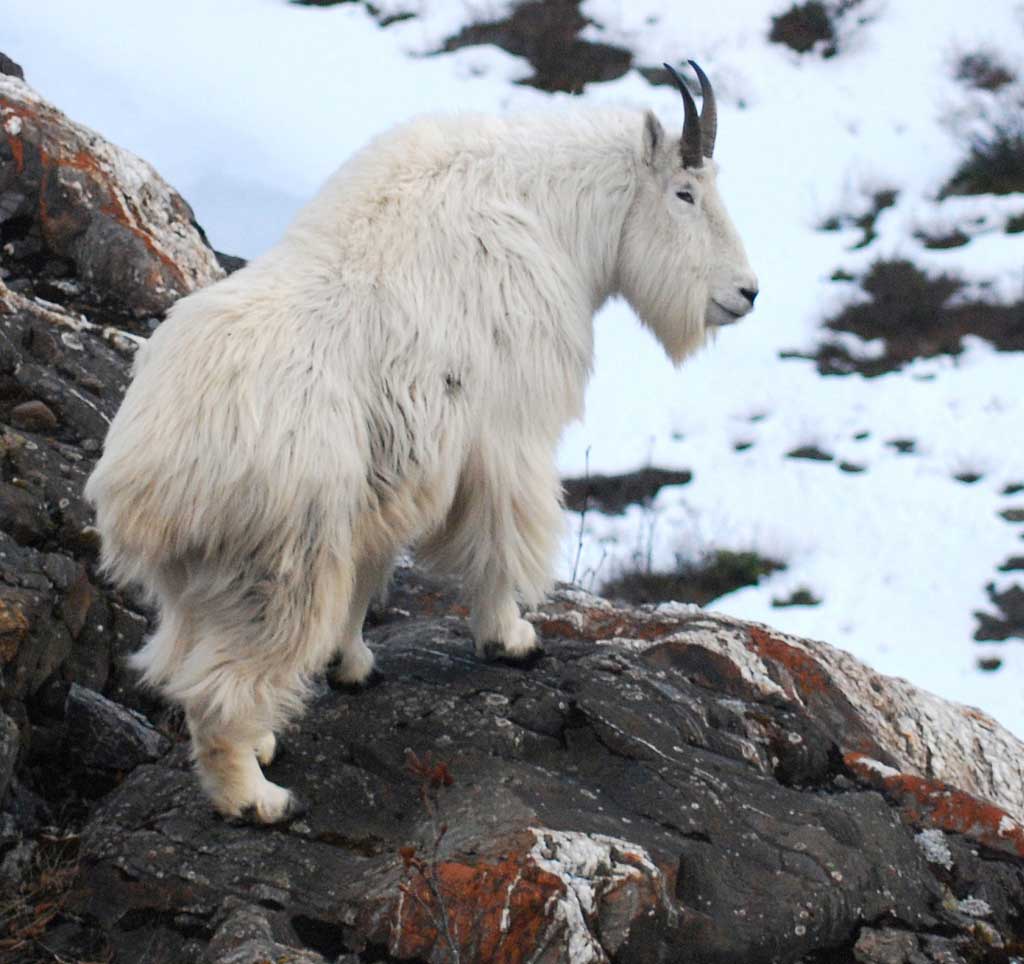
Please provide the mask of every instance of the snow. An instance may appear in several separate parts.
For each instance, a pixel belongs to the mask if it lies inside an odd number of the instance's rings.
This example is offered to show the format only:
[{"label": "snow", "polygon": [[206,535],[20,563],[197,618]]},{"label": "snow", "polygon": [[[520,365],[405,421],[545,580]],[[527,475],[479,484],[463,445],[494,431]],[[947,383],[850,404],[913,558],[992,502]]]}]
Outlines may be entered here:
[{"label": "snow", "polygon": [[[693,470],[691,484],[661,490],[652,507],[609,518],[588,512],[578,569],[579,516],[568,518],[559,573],[591,590],[629,564],[666,567],[710,549],[752,549],[785,562],[787,569],[714,602],[715,609],[842,646],[877,669],[983,710],[1024,738],[1024,646],[1020,639],[982,646],[972,640],[978,610],[992,611],[985,584],[1001,591],[1015,580],[997,567],[1024,549],[1021,530],[998,515],[1024,499],[1001,494],[1007,485],[1024,481],[1020,354],[998,352],[973,337],[961,357],[921,360],[882,378],[820,377],[809,361],[779,359],[781,350],[814,351],[825,319],[861,294],[856,284],[828,280],[838,267],[858,276],[878,257],[908,257],[929,273],[954,272],[968,279],[970,296],[1019,300],[1024,294],[1024,234],[1006,234],[1006,219],[1024,213],[1024,196],[935,199],[964,156],[966,137],[1021,86],[995,94],[970,89],[954,78],[957,57],[984,48],[1011,66],[1024,62],[1024,4],[1002,0],[977,0],[967,18],[956,0],[865,0],[843,21],[836,57],[803,56],[766,40],[771,17],[789,6],[784,0],[721,0],[714,4],[665,4],[660,0],[584,0],[588,38],[629,46],[644,65],[695,57],[719,90],[720,187],[762,281],[757,310],[676,371],[623,303],[609,304],[597,318],[597,360],[584,421],[566,431],[558,458],[564,475],[625,472],[648,465]],[[4,52],[21,62],[32,85],[67,113],[149,161],[187,198],[217,248],[249,257],[274,242],[293,213],[343,159],[377,133],[419,112],[506,111],[571,100],[513,84],[531,71],[524,61],[491,47],[424,57],[467,23],[498,18],[508,0],[393,0],[377,4],[382,14],[417,14],[382,30],[360,3],[318,10],[275,0],[152,0],[143,16],[131,0],[109,0],[84,18],[74,0],[6,0]],[[681,121],[677,95],[632,71],[617,81],[587,86],[585,102],[650,105],[671,125]],[[876,219],[877,239],[860,250],[860,229],[817,230],[830,217],[863,214],[883,188],[897,191],[896,202]],[[964,247],[928,251],[918,236],[958,229],[971,239]],[[775,608],[771,602],[804,586],[822,600],[818,606]],[[812,443],[835,457],[829,463],[786,458],[786,453]],[[998,671],[979,670],[981,655],[1002,658]],[[892,439],[914,439],[915,452],[900,454]],[[967,471],[983,476],[971,486],[953,478]],[[840,461],[864,467],[859,474],[839,470]]]}]

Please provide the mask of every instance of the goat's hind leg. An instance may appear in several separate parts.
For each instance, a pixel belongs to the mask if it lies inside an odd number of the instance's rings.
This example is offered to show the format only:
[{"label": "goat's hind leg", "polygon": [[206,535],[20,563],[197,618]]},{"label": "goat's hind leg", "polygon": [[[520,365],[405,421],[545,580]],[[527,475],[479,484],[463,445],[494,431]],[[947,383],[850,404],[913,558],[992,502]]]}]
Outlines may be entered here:
[{"label": "goat's hind leg", "polygon": [[222,815],[264,823],[281,822],[295,817],[306,808],[296,795],[266,779],[259,766],[270,761],[277,744],[273,734],[300,712],[311,675],[322,669],[330,655],[338,622],[347,610],[352,581],[343,565],[311,549],[305,554],[309,564],[272,580],[247,578],[244,573],[217,583],[216,579],[200,579],[190,595],[198,641],[168,687],[168,694],[183,703],[191,734],[197,774],[204,789]]},{"label": "goat's hind leg", "polygon": [[[226,817],[267,824],[293,819],[305,811],[305,805],[296,794],[266,779],[260,768],[260,743],[269,733],[270,741],[274,740],[272,732],[266,731],[261,738],[258,727],[240,722],[226,726],[207,723],[189,714],[189,722],[196,768],[202,787],[218,811]],[[273,756],[273,748],[263,744],[262,750]]]}]

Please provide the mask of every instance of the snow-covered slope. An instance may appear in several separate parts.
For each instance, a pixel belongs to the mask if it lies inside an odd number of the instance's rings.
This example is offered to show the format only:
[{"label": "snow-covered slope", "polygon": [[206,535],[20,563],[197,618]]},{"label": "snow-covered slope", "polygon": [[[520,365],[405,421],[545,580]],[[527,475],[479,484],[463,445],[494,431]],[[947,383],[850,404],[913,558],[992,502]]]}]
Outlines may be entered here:
[{"label": "snow-covered slope", "polygon": [[[829,280],[838,268],[857,278],[878,258],[908,258],[932,273],[953,271],[970,282],[963,295],[1024,301],[1024,234],[1005,233],[1006,219],[1024,213],[1024,196],[935,199],[966,154],[967,133],[1023,89],[1019,80],[991,94],[955,78],[960,56],[985,49],[1010,66],[1024,62],[1024,7],[1007,0],[976,0],[969,13],[955,0],[861,0],[839,21],[838,55],[801,54],[767,39],[772,17],[787,8],[780,0],[729,0],[699,5],[636,0],[586,0],[587,38],[630,48],[644,66],[695,57],[720,91],[720,185],[762,280],[757,311],[676,372],[623,304],[611,304],[598,317],[597,364],[585,422],[568,430],[559,456],[564,475],[623,472],[649,465],[691,469],[693,482],[661,490],[651,507],[633,507],[623,517],[569,516],[560,575],[596,585],[635,562],[661,569],[710,549],[752,549],[785,562],[787,569],[715,602],[715,608],[845,647],[883,671],[903,676],[943,696],[979,706],[1024,736],[1024,642],[974,643],[975,610],[993,611],[985,584],[1003,589],[1022,578],[997,567],[1023,553],[1022,529],[999,514],[1024,503],[1011,487],[1024,481],[1022,357],[969,336],[963,355],[919,360],[880,378],[821,376],[812,361],[779,358],[784,351],[814,352],[826,320],[861,293],[856,282]],[[249,257],[267,247],[328,172],[372,135],[417,112],[447,110],[505,111],[573,100],[512,83],[531,73],[528,63],[490,46],[425,57],[468,23],[499,18],[512,4],[495,0],[411,0],[378,4],[380,14],[415,13],[384,28],[359,3],[321,9],[272,0],[106,0],[84,16],[74,0],[6,0],[0,48],[24,65],[29,81],[70,115],[145,157],[190,201],[216,247]],[[671,125],[681,121],[677,94],[632,70],[616,81],[588,85],[582,100],[650,105]],[[823,233],[823,222],[860,217],[881,190],[896,191],[895,203],[879,213],[870,245],[856,226]],[[950,233],[957,227],[972,239],[960,247],[929,250],[917,235]],[[798,587],[812,590],[818,606],[772,607]],[[789,458],[787,453],[809,445],[831,455],[832,462]],[[1002,660],[995,672],[978,669],[985,655]],[[913,439],[909,454],[888,443]]]}]

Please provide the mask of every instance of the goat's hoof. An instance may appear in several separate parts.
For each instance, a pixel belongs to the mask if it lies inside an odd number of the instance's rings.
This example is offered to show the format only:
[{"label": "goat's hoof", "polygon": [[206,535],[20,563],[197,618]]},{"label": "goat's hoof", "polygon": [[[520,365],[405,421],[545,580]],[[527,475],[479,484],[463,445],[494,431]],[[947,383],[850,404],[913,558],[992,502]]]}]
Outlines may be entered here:
[{"label": "goat's hoof", "polygon": [[232,813],[221,812],[224,820],[229,824],[235,826],[261,826],[284,825],[298,818],[308,812],[309,807],[303,798],[294,793],[267,781],[267,785],[258,797]]},{"label": "goat's hoof", "polygon": [[302,817],[309,813],[311,807],[307,800],[295,792],[291,792],[289,802],[284,815],[279,822],[285,823],[293,821]]},{"label": "goat's hoof", "polygon": [[294,793],[290,793],[288,801],[281,811],[271,814],[264,811],[256,804],[251,804],[241,809],[238,814],[224,817],[225,822],[232,826],[242,827],[249,826],[263,827],[274,826],[283,826],[307,814],[311,808],[305,799]]},{"label": "goat's hoof", "polygon": [[521,669],[531,669],[545,656],[545,649],[538,643],[528,650],[522,651],[509,651],[501,641],[489,641],[483,644],[481,656],[487,661]]},{"label": "goat's hoof", "polygon": [[532,667],[544,653],[539,643],[535,627],[527,620],[519,617],[506,632],[501,633],[501,639],[484,639],[478,642],[476,647],[477,655],[489,661],[496,661],[515,666],[527,668]]},{"label": "goat's hoof", "polygon": [[328,681],[331,688],[338,692],[353,695],[361,693],[382,683],[387,677],[374,666],[367,676],[359,681],[346,680],[335,674],[329,674]]}]

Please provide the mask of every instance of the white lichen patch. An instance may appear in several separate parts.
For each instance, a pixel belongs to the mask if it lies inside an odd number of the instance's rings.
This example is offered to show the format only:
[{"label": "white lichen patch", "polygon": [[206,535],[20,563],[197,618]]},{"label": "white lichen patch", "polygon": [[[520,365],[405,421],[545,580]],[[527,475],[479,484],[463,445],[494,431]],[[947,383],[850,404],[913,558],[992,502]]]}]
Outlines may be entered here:
[{"label": "white lichen patch", "polygon": [[552,921],[565,927],[569,964],[604,964],[609,961],[608,953],[595,936],[593,923],[601,896],[631,879],[650,879],[660,894],[663,887],[663,876],[644,849],[625,840],[600,834],[557,831],[544,828],[530,828],[537,841],[529,854],[535,865],[557,877],[565,886],[565,893],[552,909]]},{"label": "white lichen patch", "polygon": [[17,136],[21,133],[22,127],[22,118],[12,112],[5,119],[3,123],[4,130],[11,136]]},{"label": "white lichen patch", "polygon": [[601,646],[615,646],[632,653],[641,653],[661,643],[663,640],[649,640],[627,637],[616,636],[605,639],[601,639],[595,640],[595,644]]},{"label": "white lichen patch", "polygon": [[1019,833],[1024,831],[1024,828],[1010,817],[1005,814],[1001,819],[997,829],[998,836],[1009,836],[1013,833]]},{"label": "white lichen patch", "polygon": [[937,829],[926,829],[916,835],[915,840],[929,862],[939,865],[948,870],[952,869],[953,863],[952,853],[946,842],[944,833]]},{"label": "white lichen patch", "polygon": [[749,648],[749,635],[747,629],[739,625],[734,626],[718,620],[712,629],[695,631],[691,626],[682,632],[664,637],[661,642],[681,642],[691,645],[696,645],[725,657],[734,665],[742,678],[765,696],[776,696],[787,697],[785,690],[772,679],[763,660]]},{"label": "white lichen patch", "polygon": [[860,757],[857,761],[857,766],[871,771],[884,779],[900,775],[900,771],[881,762],[867,757]]},{"label": "white lichen patch", "polygon": [[981,918],[987,917],[992,915],[992,907],[984,900],[972,897],[968,897],[957,902],[957,908],[960,912],[972,917]]},{"label": "white lichen patch", "polygon": [[608,600],[575,586],[561,586],[551,594],[554,601],[566,603],[573,607],[597,609],[607,611],[614,608]]}]

